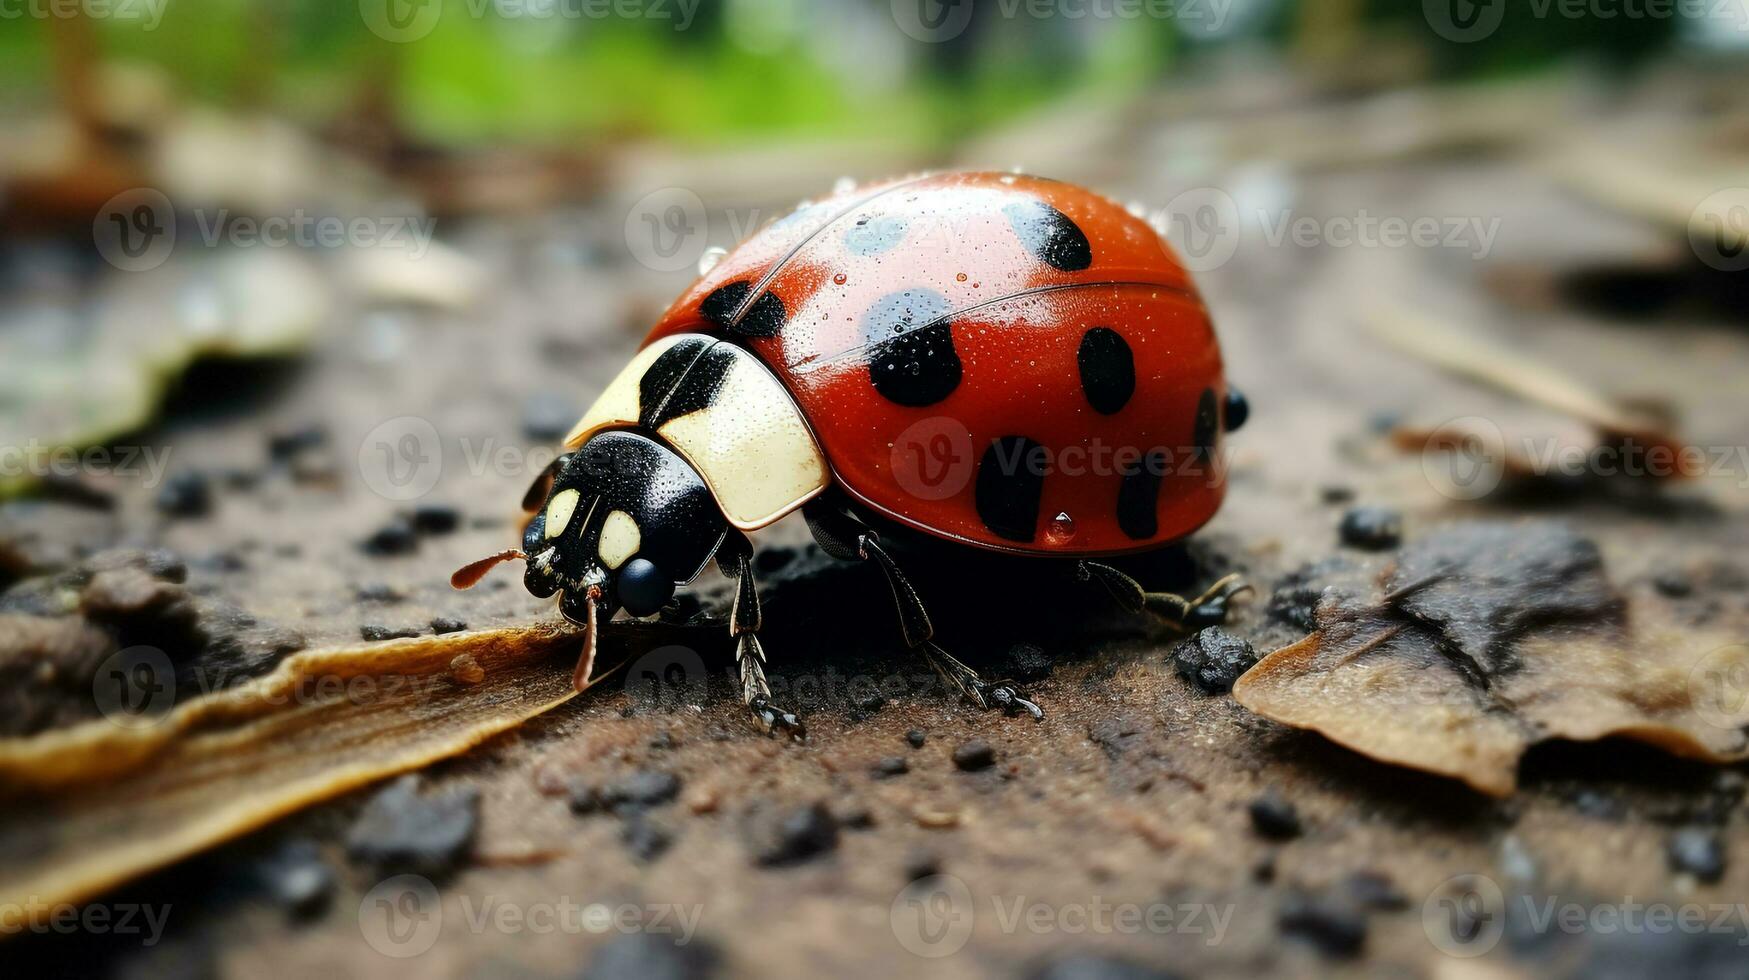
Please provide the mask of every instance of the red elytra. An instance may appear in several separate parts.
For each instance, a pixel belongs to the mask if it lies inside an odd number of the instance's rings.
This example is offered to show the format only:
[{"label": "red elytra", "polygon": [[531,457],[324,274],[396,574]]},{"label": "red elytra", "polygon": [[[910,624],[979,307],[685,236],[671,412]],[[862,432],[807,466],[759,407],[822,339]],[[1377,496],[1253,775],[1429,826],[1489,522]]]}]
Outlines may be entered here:
[{"label": "red elytra", "polygon": [[1242,421],[1238,403],[1229,409],[1220,351],[1207,311],[1185,269],[1152,226],[1101,195],[1050,179],[999,173],[949,173],[864,185],[803,206],[728,253],[663,314],[643,344],[685,332],[732,338],[755,353],[791,393],[821,444],[838,486],[860,505],[903,525],[975,547],[1024,554],[1093,556],[1152,550],[1192,532],[1215,515],[1226,490],[1219,454],[1222,432]]}]

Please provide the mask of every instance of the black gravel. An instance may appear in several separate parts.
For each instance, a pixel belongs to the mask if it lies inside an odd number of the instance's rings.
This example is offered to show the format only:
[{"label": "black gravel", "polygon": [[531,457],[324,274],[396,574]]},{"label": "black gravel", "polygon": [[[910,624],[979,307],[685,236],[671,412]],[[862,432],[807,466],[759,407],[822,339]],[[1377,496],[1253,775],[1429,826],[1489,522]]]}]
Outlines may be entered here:
[{"label": "black gravel", "polygon": [[905,738],[908,744],[914,748],[920,748],[926,743],[927,737],[926,733],[922,730],[912,729],[907,732]]},{"label": "black gravel", "polygon": [[839,840],[839,826],[837,820],[822,802],[785,811],[768,831],[766,838],[755,844],[755,862],[764,866],[785,866],[799,864],[835,850]]},{"label": "black gravel", "polygon": [[1272,792],[1254,799],[1247,807],[1254,830],[1261,836],[1275,840],[1288,840],[1299,836],[1304,830],[1294,805]]},{"label": "black gravel", "polygon": [[1209,627],[1180,643],[1173,651],[1173,661],[1179,675],[1204,694],[1221,694],[1229,692],[1237,680],[1258,661],[1258,657],[1251,644],[1219,627]]},{"label": "black gravel", "polygon": [[1668,864],[1673,871],[1690,873],[1703,882],[1712,883],[1721,879],[1725,871],[1726,859],[1721,839],[1717,832],[1708,828],[1691,827],[1677,830],[1670,838],[1667,850]]},{"label": "black gravel", "polygon": [[440,635],[468,630],[467,622],[457,619],[445,617],[436,617],[430,621],[429,625],[434,634]]},{"label": "black gravel", "polygon": [[1385,550],[1396,547],[1402,541],[1403,521],[1401,513],[1395,509],[1378,506],[1361,506],[1352,508],[1345,513],[1339,526],[1340,541],[1345,545],[1366,550]]},{"label": "black gravel", "polygon": [[873,772],[879,777],[892,777],[902,775],[909,771],[908,763],[904,757],[896,756],[882,757],[873,765]]},{"label": "black gravel", "polygon": [[1326,896],[1313,896],[1291,892],[1284,899],[1278,913],[1278,926],[1283,934],[1307,941],[1328,956],[1342,958],[1355,957],[1364,948],[1368,925],[1361,912],[1349,903]]},{"label": "black gravel", "polygon": [[645,808],[672,802],[678,795],[682,785],[681,780],[672,773],[650,769],[642,769],[616,780],[601,789],[602,802],[609,807]]},{"label": "black gravel", "polygon": [[406,776],[395,781],[370,800],[347,833],[346,846],[352,859],[380,868],[441,876],[457,867],[471,850],[478,824],[479,792],[475,787],[461,787],[421,796],[418,776]]},{"label": "black gravel", "polygon": [[362,541],[359,547],[367,554],[378,556],[393,556],[410,554],[417,550],[418,542],[417,531],[411,519],[404,515],[397,515]]},{"label": "black gravel", "polygon": [[680,945],[677,936],[648,932],[633,932],[617,936],[597,951],[582,974],[583,980],[703,980],[720,974],[721,956],[711,944],[695,939]]},{"label": "black gravel", "polygon": [[324,861],[316,844],[310,840],[296,839],[287,842],[260,862],[256,869],[257,876],[268,896],[296,918],[309,918],[318,915],[330,904],[337,883],[332,868]]},{"label": "black gravel", "polygon": [[995,751],[988,743],[980,740],[972,740],[964,743],[955,748],[952,755],[953,763],[960,769],[966,771],[976,771],[988,768],[995,763]]},{"label": "black gravel", "polygon": [[161,512],[172,517],[200,517],[211,513],[213,499],[209,479],[203,472],[192,470],[185,470],[173,474],[166,479],[155,500],[155,506]]}]

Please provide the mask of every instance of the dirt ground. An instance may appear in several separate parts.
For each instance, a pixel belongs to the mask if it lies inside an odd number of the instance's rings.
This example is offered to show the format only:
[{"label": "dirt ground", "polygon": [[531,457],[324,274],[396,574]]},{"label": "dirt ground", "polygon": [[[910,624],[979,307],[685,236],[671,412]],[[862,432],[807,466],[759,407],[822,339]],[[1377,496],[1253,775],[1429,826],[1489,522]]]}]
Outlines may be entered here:
[{"label": "dirt ground", "polygon": [[[1019,675],[1047,717],[1007,717],[954,701],[900,643],[885,587],[875,569],[830,563],[792,519],[761,537],[771,681],[808,719],[805,743],[766,738],[744,716],[721,628],[675,627],[646,653],[609,643],[605,659],[635,662],[585,695],[416,777],[423,804],[377,786],[351,793],[122,887],[106,901],[170,906],[161,943],[118,935],[17,935],[3,949],[18,975],[165,976],[690,976],[1127,976],[1125,964],[1193,976],[1350,974],[1383,977],[1741,975],[1749,926],[1734,910],[1749,890],[1742,774],[1623,742],[1541,744],[1524,759],[1515,795],[1491,800],[1456,782],[1393,767],[1253,715],[1224,694],[1201,694],[1174,670],[1172,631],[1125,615],[1050,569],[971,559],[926,562],[916,575],[947,648],[989,673]],[[1252,419],[1234,438],[1228,502],[1186,549],[1142,566],[1152,586],[1188,591],[1234,570],[1256,585],[1227,628],[1266,653],[1306,633],[1271,597],[1302,568],[1337,557],[1380,569],[1392,555],[1343,545],[1337,524],[1358,504],[1400,510],[1406,540],[1478,520],[1561,521],[1600,546],[1610,580],[1634,613],[1743,633],[1749,624],[1743,469],[1656,491],[1579,482],[1467,502],[1446,497],[1384,436],[1393,425],[1478,415],[1571,432],[1573,423],[1384,347],[1360,322],[1375,302],[1432,313],[1615,395],[1666,399],[1693,445],[1733,446],[1749,428],[1742,312],[1684,294],[1652,310],[1629,310],[1611,299],[1609,268],[1669,253],[1666,233],[1585,202],[1526,153],[1454,159],[1364,159],[1294,173],[1254,170],[1230,178],[1239,198],[1321,221],[1366,213],[1500,221],[1490,249],[1272,244],[1270,226],[1250,223],[1234,260],[1197,275]],[[471,220],[443,228],[450,243],[485,266],[486,293],[465,313],[349,306],[305,357],[201,366],[142,441],[174,448],[171,471],[207,475],[211,512],[167,515],[151,490],[121,485],[109,512],[50,497],[0,505],[0,532],[29,571],[15,575],[14,606],[34,577],[111,548],[166,548],[186,564],[187,592],[241,614],[213,618],[235,677],[261,672],[286,650],[358,642],[362,628],[428,633],[440,617],[479,631],[553,616],[508,573],[467,594],[448,587],[453,567],[513,543],[527,463],[617,370],[687,273],[653,274],[614,247],[624,215],[606,202],[533,220]],[[419,534],[394,524],[407,507],[367,485],[373,429],[405,415],[428,420],[441,435],[440,471]],[[1505,895],[1504,940],[1476,960],[1449,955],[1440,942],[1448,880],[1483,875]],[[1571,931],[1535,916],[1571,902],[1587,912],[1644,902],[1727,910],[1729,930],[1624,931],[1587,918]],[[1162,201],[1182,186],[1162,165],[1098,180],[1118,200]],[[1671,844],[1697,826],[1723,843],[1718,880],[1673,866]],[[645,932],[576,914],[583,927],[544,927],[547,913],[601,902]],[[678,949],[648,938],[696,911],[696,935]],[[726,592],[713,571],[695,591],[720,616]],[[371,820],[389,823],[389,856],[370,850]],[[432,854],[395,852],[396,836],[437,841]],[[1692,261],[1641,265],[1685,282]],[[509,463],[478,460],[507,446]]]}]

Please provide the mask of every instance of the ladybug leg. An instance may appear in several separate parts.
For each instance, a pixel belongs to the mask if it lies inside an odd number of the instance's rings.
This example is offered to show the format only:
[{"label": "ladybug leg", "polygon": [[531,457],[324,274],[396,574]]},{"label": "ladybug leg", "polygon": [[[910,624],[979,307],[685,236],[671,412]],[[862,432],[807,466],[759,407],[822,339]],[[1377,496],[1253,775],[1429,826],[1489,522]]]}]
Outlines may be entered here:
[{"label": "ladybug leg", "polygon": [[1148,612],[1183,630],[1194,631],[1223,623],[1227,617],[1230,599],[1253,588],[1236,572],[1220,579],[1201,595],[1190,599],[1171,593],[1149,592],[1136,580],[1116,568],[1091,561],[1079,561],[1076,566],[1076,575],[1079,581],[1097,581],[1125,609],[1133,613]]},{"label": "ladybug leg", "polygon": [[983,709],[998,708],[1011,715],[1024,710],[1036,719],[1043,719],[1043,709],[1025,696],[1013,681],[986,681],[978,673],[933,642],[933,626],[919,594],[892,557],[880,543],[879,535],[847,512],[835,507],[821,506],[803,510],[814,536],[825,552],[841,559],[871,561],[881,568],[891,588],[900,619],[901,630],[907,646],[921,654],[932,668],[967,700]]},{"label": "ladybug leg", "polygon": [[782,729],[793,737],[805,738],[805,726],[795,713],[779,708],[771,702],[771,691],[764,670],[765,654],[756,634],[762,622],[762,611],[752,571],[752,547],[743,534],[730,533],[716,555],[720,569],[736,579],[737,589],[730,617],[730,631],[736,642],[736,657],[740,672],[743,701],[770,734]]}]

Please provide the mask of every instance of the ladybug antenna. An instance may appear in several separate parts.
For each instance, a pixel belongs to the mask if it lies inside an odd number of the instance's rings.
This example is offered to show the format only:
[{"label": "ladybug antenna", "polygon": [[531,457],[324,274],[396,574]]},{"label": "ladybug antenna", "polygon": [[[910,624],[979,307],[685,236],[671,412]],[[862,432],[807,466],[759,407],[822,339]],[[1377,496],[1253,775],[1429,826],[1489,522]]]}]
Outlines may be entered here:
[{"label": "ladybug antenna", "polygon": [[600,586],[590,586],[584,595],[586,611],[583,644],[574,672],[572,680],[574,689],[580,693],[588,688],[597,649],[598,620],[597,605],[602,593]]},{"label": "ladybug antenna", "polygon": [[452,587],[458,590],[469,589],[479,582],[491,569],[504,562],[519,559],[527,559],[527,555],[516,549],[509,549],[470,563],[455,571],[450,578]]}]

